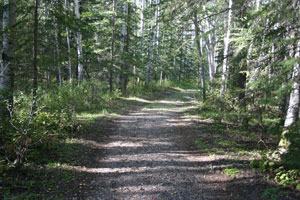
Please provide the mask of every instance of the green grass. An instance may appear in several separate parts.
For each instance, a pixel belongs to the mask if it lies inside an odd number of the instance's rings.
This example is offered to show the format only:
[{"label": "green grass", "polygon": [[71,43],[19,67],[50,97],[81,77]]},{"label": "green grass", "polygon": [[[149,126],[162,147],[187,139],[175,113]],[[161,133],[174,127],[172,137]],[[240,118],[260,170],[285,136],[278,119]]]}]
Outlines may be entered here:
[{"label": "green grass", "polygon": [[228,176],[229,176],[234,179],[236,176],[236,174],[243,172],[242,171],[236,168],[230,167],[226,168],[223,170],[223,173],[227,175]]}]

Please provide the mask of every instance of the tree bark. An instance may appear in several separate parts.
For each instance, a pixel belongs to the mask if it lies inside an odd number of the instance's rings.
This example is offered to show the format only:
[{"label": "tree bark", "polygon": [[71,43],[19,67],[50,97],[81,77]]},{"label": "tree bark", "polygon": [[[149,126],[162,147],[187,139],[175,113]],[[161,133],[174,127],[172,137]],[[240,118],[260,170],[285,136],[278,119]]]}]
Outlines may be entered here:
[{"label": "tree bark", "polygon": [[230,41],[231,24],[232,16],[232,0],[229,0],[229,4],[228,9],[229,9],[227,23],[227,27],[226,34],[224,40],[224,55],[222,71],[222,83],[220,93],[221,98],[226,90],[227,73],[228,65],[227,63],[228,59],[228,53]]},{"label": "tree bark", "polygon": [[10,29],[11,25],[15,23],[15,19],[11,19],[16,17],[15,16],[15,1],[4,0],[3,11],[2,32],[3,30],[2,37],[2,55],[0,77],[0,119],[5,119],[8,115],[8,114],[4,101],[9,100],[11,104],[12,103],[13,81],[14,74],[12,61],[12,57],[13,39],[11,33]]},{"label": "tree bark", "polygon": [[145,8],[144,3],[145,0],[141,0],[141,14],[140,18],[141,22],[140,28],[141,40],[141,53],[143,54],[144,45],[143,41],[144,39],[143,35],[144,37],[144,32],[143,34],[144,30],[144,6]]},{"label": "tree bark", "polygon": [[194,20],[193,20],[195,28],[195,41],[197,49],[199,62],[200,62],[200,71],[201,85],[202,101],[204,102],[206,98],[206,91],[205,80],[204,67],[202,61],[201,63],[203,53],[202,50],[202,46],[200,42],[200,31],[198,21],[197,13],[195,11],[194,13]]},{"label": "tree bark", "polygon": [[[298,119],[299,110],[299,106],[300,100],[299,101],[300,90],[299,92],[300,85],[299,80],[300,82],[300,67],[299,62],[298,62],[294,65],[292,78],[294,82],[290,96],[288,107],[285,120],[284,125],[285,130],[283,131],[281,139],[278,146],[279,148],[280,153],[284,153],[288,152],[288,149],[291,143],[287,137],[286,136],[287,132],[287,128],[294,124]],[[300,39],[297,44],[296,52],[295,55],[295,59],[300,58]]]},{"label": "tree bark", "polygon": [[[150,29],[150,36],[151,34],[149,41],[148,57],[148,61],[146,67],[146,84],[148,85],[150,83],[151,79],[151,67],[153,63],[152,64],[153,60],[153,52],[154,36],[155,36],[154,33],[154,27],[153,22],[151,22]],[[150,6],[152,6],[152,0],[150,3]]]},{"label": "tree bark", "polygon": [[[284,130],[281,136],[281,139],[278,145],[278,150],[280,154],[288,153],[291,142],[288,137],[287,139],[288,128],[298,121],[299,114],[300,92],[300,66],[299,61],[296,61],[293,68],[292,76],[292,80],[294,81],[291,93],[290,92],[290,97],[288,107],[284,124]],[[295,43],[295,48],[293,44],[290,45],[290,57],[292,58],[299,59],[300,57],[300,40],[298,37],[298,39]],[[296,30],[292,28],[290,31],[289,39],[295,39],[299,33],[299,30]],[[293,0],[291,6],[291,11],[294,12],[298,10],[299,10],[299,5],[297,1],[298,0]],[[293,19],[294,23],[296,22]]]},{"label": "tree bark", "polygon": [[[67,43],[68,59],[68,65],[67,63],[68,67],[69,76],[70,84],[72,81],[72,70],[71,55],[71,47],[70,42],[69,29],[70,28],[66,27],[66,37]],[[65,0],[65,8],[68,12],[69,8],[69,4],[68,0]]]},{"label": "tree bark", "polygon": [[122,75],[122,91],[123,95],[126,95],[127,91],[128,78],[129,66],[128,58],[129,54],[130,33],[130,10],[131,8],[129,3],[126,3],[124,6],[124,14],[125,14],[127,19],[126,20],[126,26],[124,28],[124,35],[123,33],[125,45],[124,51],[125,49],[126,54],[123,66]]},{"label": "tree bark", "polygon": [[109,87],[111,93],[113,90],[113,77],[114,61],[114,55],[115,39],[115,0],[113,0],[112,5],[113,16],[112,17],[112,30],[111,47],[111,65],[109,69]]},{"label": "tree bark", "polygon": [[34,34],[33,41],[34,39],[34,44],[33,49],[34,47],[33,56],[33,95],[34,101],[36,100],[38,85],[38,65],[37,61],[38,49],[38,14],[39,0],[35,0],[34,17]]},{"label": "tree bark", "polygon": [[[82,47],[82,35],[79,30],[76,35],[77,50],[78,60],[78,67],[77,65],[78,71],[78,80],[80,83],[83,79],[83,67],[82,62],[83,58]],[[80,19],[79,2],[79,0],[74,0],[74,8],[75,14],[77,19]]]},{"label": "tree bark", "polygon": [[[213,36],[214,33],[209,33],[207,37],[206,47],[207,49],[207,58],[209,73],[209,79],[211,83],[215,80],[214,79],[216,71],[216,67],[217,65],[215,59],[216,41],[213,39],[215,39]],[[209,23],[208,16],[205,5],[203,5],[204,15],[205,19],[205,23],[206,31],[204,32],[208,32],[211,31],[211,24]]]},{"label": "tree bark", "polygon": [[[156,29],[156,58],[155,62],[156,68],[156,73],[155,71],[156,75],[158,72],[159,67],[160,69],[160,51],[159,53],[160,49],[160,26],[159,22],[160,12],[160,8],[158,5],[157,7],[155,19]],[[161,3],[160,2],[160,0],[157,0],[156,3],[157,4]]]},{"label": "tree bark", "polygon": [[55,16],[54,15],[54,20],[53,18],[55,30],[54,33],[55,31],[55,40],[56,54],[57,76],[57,80],[60,88],[62,85],[62,75],[61,70],[60,57],[59,40],[58,41],[59,36],[59,32],[57,20]]}]

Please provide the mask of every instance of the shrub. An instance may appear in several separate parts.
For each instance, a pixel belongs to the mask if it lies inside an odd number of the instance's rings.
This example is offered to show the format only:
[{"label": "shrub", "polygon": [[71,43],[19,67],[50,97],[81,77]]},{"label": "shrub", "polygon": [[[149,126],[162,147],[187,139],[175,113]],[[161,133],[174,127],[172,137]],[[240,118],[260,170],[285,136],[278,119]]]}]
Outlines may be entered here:
[{"label": "shrub", "polygon": [[47,93],[40,91],[39,90],[37,99],[34,103],[32,96],[21,93],[15,96],[13,108],[10,112],[9,124],[5,126],[5,128],[1,130],[1,135],[3,138],[1,152],[4,152],[4,158],[15,165],[20,165],[26,158],[28,152],[36,151],[39,147],[51,148],[55,147],[59,140],[66,137],[67,132],[71,130],[73,123],[73,116],[71,110],[72,106],[69,105],[59,91],[57,94],[51,92]]}]

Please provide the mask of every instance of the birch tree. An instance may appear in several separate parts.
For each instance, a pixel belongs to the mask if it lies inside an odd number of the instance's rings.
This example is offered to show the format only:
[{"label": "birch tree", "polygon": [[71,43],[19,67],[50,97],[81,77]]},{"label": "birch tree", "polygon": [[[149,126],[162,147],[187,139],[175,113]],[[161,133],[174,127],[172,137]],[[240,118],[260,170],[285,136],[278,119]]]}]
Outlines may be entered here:
[{"label": "birch tree", "polygon": [[[35,0],[34,15],[34,32],[33,39],[34,41],[33,50],[34,48],[33,53],[33,93],[34,103],[36,100],[38,85],[38,65],[37,61],[38,51],[38,30],[39,26],[38,22],[39,18],[38,10],[39,6],[39,0]],[[34,107],[35,109],[32,110],[34,110],[36,109],[35,106]]]},{"label": "birch tree", "polygon": [[214,36],[214,31],[210,30],[212,29],[212,26],[210,22],[209,23],[209,18],[207,12],[207,10],[205,4],[203,4],[203,8],[205,20],[205,24],[204,26],[206,30],[204,31],[209,34],[207,34],[207,41],[205,44],[205,46],[207,50],[207,58],[209,73],[210,82],[212,83],[213,82],[216,71],[216,67],[217,65],[215,61],[215,54],[216,42],[214,39],[213,34]]},{"label": "birch tree", "polygon": [[112,27],[111,44],[111,63],[109,69],[109,84],[110,92],[114,91],[113,90],[113,76],[114,64],[115,60],[114,62],[115,50],[115,9],[116,5],[114,4],[116,4],[115,0],[113,0],[112,5]]},{"label": "birch tree", "polygon": [[[66,36],[67,48],[68,56],[68,60],[67,67],[68,65],[69,79],[71,83],[72,80],[72,70],[71,55],[71,49],[70,38],[69,29],[66,25]],[[65,8],[67,11],[68,13],[69,9],[70,5],[69,6],[69,1],[67,0],[65,0]]]},{"label": "birch tree", "polygon": [[[300,66],[299,62],[300,54],[300,39],[298,39],[298,40],[295,44],[295,48],[292,44],[289,53],[291,58],[295,57],[295,63],[293,67],[292,78],[293,83],[289,101],[286,115],[284,123],[284,126],[285,130],[283,131],[281,139],[278,146],[278,151],[279,149],[280,154],[287,153],[290,145],[291,145],[291,141],[287,138],[288,128],[296,122],[297,122],[299,117],[300,91]],[[293,0],[291,6],[291,10],[294,11],[298,9],[299,11],[299,2],[297,5],[297,1]],[[300,31],[291,29],[290,38],[290,39],[294,39],[299,33],[299,32]]]},{"label": "birch tree", "polygon": [[[83,60],[82,43],[82,35],[79,30],[76,35],[77,50],[78,60],[77,58],[78,62],[77,68],[78,74],[78,80],[81,81],[83,80],[83,66],[82,62]],[[80,19],[79,2],[79,0],[74,0],[74,8],[75,14],[78,20],[79,19]]]},{"label": "birch tree", "polygon": [[227,25],[226,32],[224,40],[224,52],[223,56],[224,56],[223,60],[222,73],[222,83],[220,93],[221,98],[226,90],[227,72],[228,66],[228,62],[227,64],[228,59],[228,55],[230,39],[231,26],[232,14],[232,4],[233,4],[232,0],[229,0],[228,10],[229,8],[228,14]]},{"label": "birch tree", "polygon": [[197,13],[195,11],[194,14],[194,19],[193,19],[195,35],[195,41],[197,49],[199,62],[200,62],[200,71],[201,87],[202,97],[202,101],[205,101],[206,97],[206,93],[205,78],[204,67],[202,62],[201,62],[203,54],[203,52],[202,45],[200,41],[202,38],[200,39],[200,31],[198,21]]},{"label": "birch tree", "polygon": [[[146,84],[149,84],[151,80],[151,68],[153,60],[153,54],[154,38],[155,37],[154,30],[154,24],[155,16],[156,15],[152,16],[152,20],[151,20],[149,28],[150,34],[148,50],[147,56],[148,54],[148,60],[146,66]],[[152,7],[152,1],[150,1],[150,7]]]},{"label": "birch tree", "polygon": [[[131,8],[129,3],[125,3],[123,6],[123,11],[124,17],[125,19],[123,24],[122,25],[122,41],[123,39],[121,46],[121,53],[123,52],[123,61],[121,73],[122,89],[122,93],[125,95],[127,92],[128,75],[129,65],[128,61],[129,51],[130,30],[130,10]],[[125,55],[124,53],[125,51]]]},{"label": "birch tree", "polygon": [[[284,128],[287,129],[297,121],[299,116],[299,105],[300,101],[299,99],[300,91],[299,93],[300,83],[299,85],[300,77],[300,69],[299,62],[298,62],[294,65],[292,78],[294,82],[292,88],[292,90],[290,94],[290,98],[289,100],[288,107],[284,124]],[[282,137],[279,143],[279,149],[280,153],[286,153],[291,143],[287,137],[286,138],[287,130],[286,130],[282,133]],[[300,39],[297,44],[297,50],[295,56],[296,60],[300,58]]]},{"label": "birch tree", "polygon": [[9,36],[9,31],[8,31],[10,24],[10,1],[8,0],[4,0],[4,6],[3,4],[4,12],[3,10],[2,29],[2,49],[2,54],[0,73],[0,119],[6,115],[6,107],[4,101],[9,99],[9,92],[12,92],[10,86],[10,80],[9,82],[10,76],[10,71],[12,71],[11,59],[12,55],[10,43],[11,38]]}]

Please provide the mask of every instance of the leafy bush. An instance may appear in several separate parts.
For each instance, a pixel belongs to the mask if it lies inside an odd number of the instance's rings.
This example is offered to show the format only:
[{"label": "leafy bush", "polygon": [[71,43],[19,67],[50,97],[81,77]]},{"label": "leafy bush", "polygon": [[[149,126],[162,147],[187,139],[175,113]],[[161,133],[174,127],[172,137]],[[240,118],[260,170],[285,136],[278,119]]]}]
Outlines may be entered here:
[{"label": "leafy bush", "polygon": [[71,110],[71,107],[64,98],[66,96],[61,96],[60,91],[56,94],[51,92],[50,93],[46,93],[39,91],[37,100],[33,101],[32,96],[21,93],[15,96],[13,108],[10,112],[9,126],[2,130],[1,136],[4,138],[1,140],[2,146],[1,152],[5,152],[2,156],[11,163],[18,165],[23,162],[29,152],[35,151],[39,148],[54,148],[58,141],[66,137],[67,132],[71,130],[73,123],[73,118]]},{"label": "leafy bush", "polygon": [[236,122],[238,119],[238,114],[237,116],[238,111],[237,100],[232,97],[232,96],[228,94],[224,95],[221,99],[218,95],[217,92],[215,92],[207,97],[207,100],[203,103],[201,104],[199,109],[202,111],[202,117],[206,118],[210,118],[214,120],[216,122],[220,122],[223,120],[228,121],[232,121]]},{"label": "leafy bush", "polygon": [[300,123],[298,120],[298,122],[289,127],[289,128],[286,135],[287,139],[290,141],[291,145],[290,144],[288,153],[284,154],[281,156],[282,162],[285,167],[289,169],[300,169],[300,133],[299,129],[300,127]]},{"label": "leafy bush", "polygon": [[145,94],[150,93],[156,92],[159,91],[163,91],[170,87],[173,83],[169,81],[163,81],[161,87],[160,84],[157,82],[152,82],[147,85],[139,84],[135,84],[132,82],[129,83],[128,86],[129,95],[136,96]]},{"label": "leafy bush", "polygon": [[[28,159],[35,159],[39,153],[48,149],[52,149],[56,147],[59,142],[67,137],[69,133],[73,131],[77,126],[75,116],[77,112],[87,111],[91,112],[105,110],[113,99],[118,97],[121,93],[117,90],[111,93],[104,88],[106,85],[99,81],[85,81],[79,84],[73,83],[75,85],[65,84],[61,87],[55,87],[51,89],[39,89],[35,103],[31,94],[19,93],[14,96],[14,106],[8,105],[8,107],[13,107],[13,110],[10,110],[10,118],[7,124],[1,122],[0,127],[0,165],[7,164],[19,165]],[[129,91],[140,94],[149,93],[163,90],[167,88],[166,83],[162,86],[156,83],[150,83],[147,87],[129,83]]]},{"label": "leafy bush", "polygon": [[265,172],[269,172],[277,183],[284,186],[289,186],[293,187],[300,188],[300,170],[298,169],[287,169],[283,164],[285,163],[276,162],[268,160],[265,158],[261,159],[263,160],[253,160],[250,164],[251,168],[253,169],[257,169],[260,171]]}]

